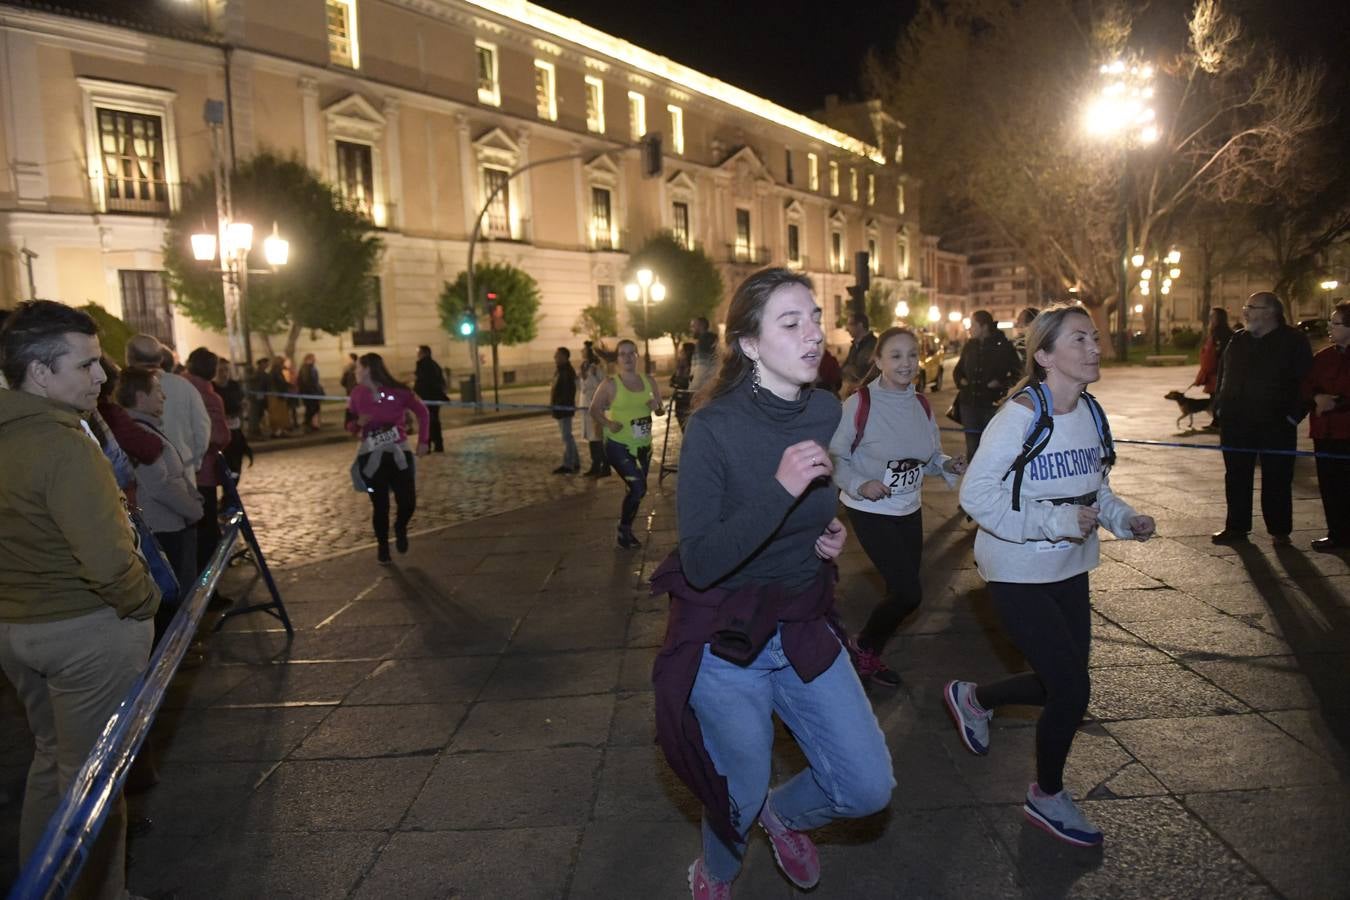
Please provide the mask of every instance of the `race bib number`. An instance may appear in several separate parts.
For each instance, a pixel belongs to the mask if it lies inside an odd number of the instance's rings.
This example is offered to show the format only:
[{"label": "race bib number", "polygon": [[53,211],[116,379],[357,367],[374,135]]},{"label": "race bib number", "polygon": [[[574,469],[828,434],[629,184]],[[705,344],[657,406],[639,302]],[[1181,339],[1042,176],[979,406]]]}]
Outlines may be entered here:
[{"label": "race bib number", "polygon": [[917,459],[888,460],[884,483],[890,490],[892,496],[914,492],[920,489],[923,479],[922,463]]},{"label": "race bib number", "polygon": [[398,430],[395,426],[372,433],[367,438],[369,445],[372,449],[378,448],[385,445],[397,443],[399,439]]},{"label": "race bib number", "polygon": [[1040,541],[1036,543],[1036,552],[1053,552],[1066,550],[1074,546],[1074,542],[1067,540],[1061,541]]},{"label": "race bib number", "polygon": [[649,416],[631,421],[631,428],[633,436],[638,439],[642,439],[650,437],[652,433],[652,417]]}]

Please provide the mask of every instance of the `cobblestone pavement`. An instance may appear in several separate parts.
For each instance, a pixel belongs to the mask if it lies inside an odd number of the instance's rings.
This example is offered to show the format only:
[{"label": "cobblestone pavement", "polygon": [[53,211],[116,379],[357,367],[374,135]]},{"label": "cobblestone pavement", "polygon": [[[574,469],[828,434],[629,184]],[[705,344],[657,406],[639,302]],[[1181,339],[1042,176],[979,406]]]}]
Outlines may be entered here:
[{"label": "cobblestone pavement", "polygon": [[[411,527],[414,534],[538,503],[578,495],[598,489],[594,479],[549,474],[561,462],[562,448],[558,424],[550,417],[535,418],[445,430],[445,452],[418,459],[418,508]],[[257,455],[255,464],[246,471],[239,490],[269,563],[281,567],[306,562],[373,543],[368,498],[352,489],[349,471],[355,452],[354,441]],[[654,480],[666,434],[666,419],[654,421],[656,453],[652,463]],[[584,466],[590,463],[578,418],[572,426]],[[672,433],[667,452],[671,464],[677,460],[680,440],[678,427]]]}]

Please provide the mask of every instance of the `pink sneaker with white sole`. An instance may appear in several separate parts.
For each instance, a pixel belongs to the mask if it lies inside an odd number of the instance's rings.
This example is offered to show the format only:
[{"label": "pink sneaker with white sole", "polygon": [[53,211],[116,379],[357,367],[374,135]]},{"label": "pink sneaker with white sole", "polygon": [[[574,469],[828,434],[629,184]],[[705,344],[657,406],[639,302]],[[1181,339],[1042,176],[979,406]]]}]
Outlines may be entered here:
[{"label": "pink sneaker with white sole", "polygon": [[792,830],[778,819],[766,800],[758,821],[768,835],[779,868],[793,884],[804,890],[812,888],[818,883],[820,876],[820,863],[818,851],[812,840],[805,833]]},{"label": "pink sneaker with white sole", "polygon": [[715,879],[708,875],[704,869],[701,855],[691,865],[689,869],[689,883],[693,900],[730,900],[731,894],[730,883]]}]

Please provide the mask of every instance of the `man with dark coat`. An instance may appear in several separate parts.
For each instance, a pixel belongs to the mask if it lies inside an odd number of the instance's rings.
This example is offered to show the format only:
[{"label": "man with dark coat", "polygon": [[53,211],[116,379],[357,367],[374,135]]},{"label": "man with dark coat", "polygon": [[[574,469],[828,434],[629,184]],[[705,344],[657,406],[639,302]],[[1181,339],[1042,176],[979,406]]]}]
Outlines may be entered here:
[{"label": "man with dark coat", "polygon": [[552,385],[550,403],[553,408],[552,415],[558,423],[564,447],[563,463],[553,470],[553,474],[575,474],[580,471],[580,459],[572,428],[576,405],[578,384],[576,373],[570,362],[570,349],[560,346],[555,353],[556,370]]},{"label": "man with dark coat", "polygon": [[872,365],[875,353],[877,337],[871,332],[869,318],[865,313],[854,312],[849,315],[846,328],[852,339],[852,343],[842,367],[842,378],[856,383],[861,381]]},{"label": "man with dark coat", "polygon": [[[448,401],[444,371],[432,357],[430,348],[427,344],[418,347],[413,390],[415,394],[424,401]],[[429,428],[429,445],[432,452],[444,452],[443,434],[440,419],[440,406],[435,403],[427,403],[430,423]]]},{"label": "man with dark coat", "polygon": [[1261,509],[1265,526],[1275,545],[1289,545],[1292,528],[1292,485],[1295,457],[1287,452],[1296,448],[1296,430],[1307,409],[1301,394],[1301,381],[1313,364],[1309,342],[1302,332],[1285,324],[1284,302],[1272,292],[1252,293],[1242,311],[1246,327],[1234,333],[1223,353],[1213,412],[1220,425],[1221,444],[1234,450],[1224,452],[1227,515],[1224,529],[1211,535],[1215,544],[1230,544],[1246,541],[1252,522],[1252,498],[1255,467],[1259,461],[1262,470]]},{"label": "man with dark coat", "polygon": [[968,340],[952,373],[958,391],[957,405],[965,435],[967,458],[973,458],[980,442],[981,433],[993,417],[998,403],[1020,376],[1021,360],[1014,346],[998,328],[991,313],[982,309],[972,313]]}]

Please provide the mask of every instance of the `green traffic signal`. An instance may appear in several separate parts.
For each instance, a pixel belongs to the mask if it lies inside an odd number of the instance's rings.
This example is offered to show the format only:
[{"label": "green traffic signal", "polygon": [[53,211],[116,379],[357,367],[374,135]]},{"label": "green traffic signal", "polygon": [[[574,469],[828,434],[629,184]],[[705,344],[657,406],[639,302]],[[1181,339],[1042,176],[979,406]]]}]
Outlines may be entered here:
[{"label": "green traffic signal", "polygon": [[476,325],[473,319],[467,316],[462,318],[458,326],[461,336],[466,337],[472,336],[476,329]]}]

